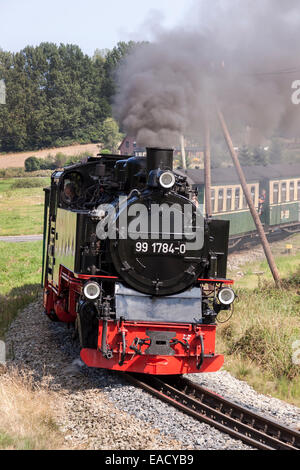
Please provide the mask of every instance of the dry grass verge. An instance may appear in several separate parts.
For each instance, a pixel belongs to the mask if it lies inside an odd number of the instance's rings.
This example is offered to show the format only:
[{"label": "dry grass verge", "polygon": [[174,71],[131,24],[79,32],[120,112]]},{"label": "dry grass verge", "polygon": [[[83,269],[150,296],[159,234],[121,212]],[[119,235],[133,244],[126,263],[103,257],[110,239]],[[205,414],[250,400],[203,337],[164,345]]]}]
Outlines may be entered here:
[{"label": "dry grass verge", "polygon": [[35,383],[30,373],[12,369],[6,371],[0,375],[0,449],[31,450],[59,449],[63,448],[63,437],[56,423],[57,404],[54,399],[54,394],[49,390],[49,386],[46,379],[40,384]]}]

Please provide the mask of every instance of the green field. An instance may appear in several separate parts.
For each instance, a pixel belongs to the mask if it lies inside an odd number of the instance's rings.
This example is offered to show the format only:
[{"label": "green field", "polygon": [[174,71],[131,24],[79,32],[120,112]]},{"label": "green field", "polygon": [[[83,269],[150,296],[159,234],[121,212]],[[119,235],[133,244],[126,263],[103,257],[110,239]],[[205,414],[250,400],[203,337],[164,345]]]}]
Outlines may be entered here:
[{"label": "green field", "polygon": [[22,188],[14,188],[15,183],[27,179],[19,178],[12,178],[10,179],[0,179],[0,236],[21,235],[30,235],[41,234],[43,231],[43,216],[44,196],[43,187],[49,186],[50,178],[43,178],[41,182],[42,187]]},{"label": "green field", "polygon": [[22,243],[12,243],[0,242],[0,338],[4,336],[4,332],[7,327],[19,310],[23,308],[36,298],[40,291],[42,268],[42,242]]},{"label": "green field", "polygon": [[[12,243],[0,242],[0,337],[3,337],[5,330],[18,311],[35,299],[40,289],[42,254],[42,242],[24,243]],[[49,178],[18,178],[0,179],[0,236],[25,235],[41,234],[43,230],[43,216],[44,196],[43,187],[48,186],[50,182]],[[21,187],[23,186],[39,186],[37,187]]]}]

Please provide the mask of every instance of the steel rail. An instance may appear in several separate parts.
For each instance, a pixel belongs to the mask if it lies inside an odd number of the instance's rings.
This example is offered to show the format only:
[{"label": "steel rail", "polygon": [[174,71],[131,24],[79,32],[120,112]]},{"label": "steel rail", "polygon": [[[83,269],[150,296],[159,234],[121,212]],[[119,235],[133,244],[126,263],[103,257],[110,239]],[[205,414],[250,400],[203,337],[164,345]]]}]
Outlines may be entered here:
[{"label": "steel rail", "polygon": [[[260,246],[260,242],[259,238],[257,234],[253,233],[252,235],[247,235],[239,236],[239,238],[229,238],[229,254],[237,253],[240,251],[247,251],[254,247]],[[273,231],[275,232],[266,232],[269,243],[276,243],[287,240],[294,234],[300,233],[300,223],[296,226],[299,227],[297,230],[290,230],[286,227],[281,227],[280,232]]]},{"label": "steel rail", "polygon": [[170,404],[201,422],[208,424],[221,431],[249,445],[254,448],[265,450],[300,450],[300,433],[290,428],[284,426],[270,419],[255,413],[220,396],[198,385],[183,377],[161,377],[138,374],[123,374],[126,380],[143,389],[162,400]]}]

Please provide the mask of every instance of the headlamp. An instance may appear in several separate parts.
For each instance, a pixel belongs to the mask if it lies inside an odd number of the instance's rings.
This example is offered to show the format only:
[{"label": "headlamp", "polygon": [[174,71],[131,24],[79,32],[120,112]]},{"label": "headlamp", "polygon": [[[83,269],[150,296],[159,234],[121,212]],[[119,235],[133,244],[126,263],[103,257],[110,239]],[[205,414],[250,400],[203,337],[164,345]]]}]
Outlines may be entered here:
[{"label": "headlamp", "polygon": [[86,298],[90,300],[95,300],[100,296],[101,290],[99,284],[96,282],[91,281],[86,284],[85,285],[83,291]]},{"label": "headlamp", "polygon": [[226,287],[221,289],[218,295],[218,298],[221,304],[228,306],[232,304],[234,301],[236,297],[235,292],[230,288]]},{"label": "headlamp", "polygon": [[175,175],[170,171],[166,171],[161,174],[159,178],[159,182],[160,186],[164,188],[164,189],[168,189],[172,188],[175,184],[176,182]]}]

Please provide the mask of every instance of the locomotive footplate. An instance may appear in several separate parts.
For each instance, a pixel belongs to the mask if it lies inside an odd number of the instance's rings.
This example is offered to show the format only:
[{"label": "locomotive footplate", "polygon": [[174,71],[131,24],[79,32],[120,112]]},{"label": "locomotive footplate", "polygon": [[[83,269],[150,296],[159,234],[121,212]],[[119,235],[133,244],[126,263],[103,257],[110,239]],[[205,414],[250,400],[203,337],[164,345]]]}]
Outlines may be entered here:
[{"label": "locomotive footplate", "polygon": [[80,352],[82,360],[90,367],[102,368],[130,372],[137,372],[149,374],[168,375],[203,372],[213,372],[219,370],[224,362],[223,356],[215,355],[215,339],[216,325],[184,324],[167,323],[155,324],[147,322],[108,321],[106,339],[108,348],[112,353],[112,358],[105,358],[101,350],[103,327],[103,322],[99,320],[98,343],[98,349],[84,349]]}]

